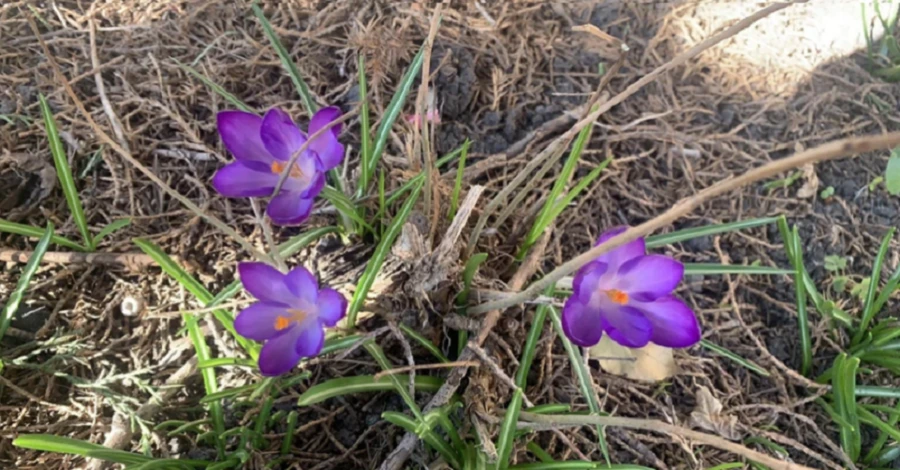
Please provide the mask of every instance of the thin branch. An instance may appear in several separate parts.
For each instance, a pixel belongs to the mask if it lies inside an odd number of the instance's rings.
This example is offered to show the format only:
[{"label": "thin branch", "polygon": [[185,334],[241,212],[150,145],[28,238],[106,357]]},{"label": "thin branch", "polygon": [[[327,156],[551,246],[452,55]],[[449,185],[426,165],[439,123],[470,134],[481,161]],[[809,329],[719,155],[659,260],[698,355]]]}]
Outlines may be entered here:
[{"label": "thin branch", "polygon": [[849,138],[832,142],[794,155],[790,157],[774,161],[734,178],[724,180],[680,201],[662,214],[638,226],[629,228],[621,234],[583,253],[560,266],[524,290],[505,299],[489,302],[468,309],[471,314],[482,313],[522,303],[537,296],[545,289],[599,256],[640,237],[645,236],[668,225],[691,212],[702,204],[718,196],[753,183],[808,164],[846,157],[876,150],[889,149],[900,145],[900,131],[881,135]]},{"label": "thin branch", "polygon": [[354,110],[343,115],[339,118],[326,124],[320,129],[311,135],[308,136],[306,141],[292,154],[288,163],[279,175],[279,179],[273,192],[271,197],[277,196],[280,192],[285,182],[290,174],[290,171],[294,166],[299,158],[308,148],[315,139],[326,132],[330,132],[331,127],[341,124],[357,114],[359,110]]},{"label": "thin branch", "polygon": [[569,427],[590,426],[611,426],[670,434],[689,439],[727,451],[767,466],[774,470],[813,470],[805,466],[780,460],[711,434],[704,433],[656,420],[606,416],[574,415],[541,415],[522,411],[520,415],[519,429],[549,430]]},{"label": "thin branch", "polygon": [[[156,262],[148,255],[141,253],[119,253],[97,252],[92,253],[74,252],[46,252],[43,259],[44,262],[65,265],[80,264],[116,265],[125,267],[133,271],[139,271],[148,266],[155,266]],[[34,253],[30,251],[6,250],[0,250],[0,262],[7,262],[26,263]],[[173,257],[177,263],[179,257]]]}]

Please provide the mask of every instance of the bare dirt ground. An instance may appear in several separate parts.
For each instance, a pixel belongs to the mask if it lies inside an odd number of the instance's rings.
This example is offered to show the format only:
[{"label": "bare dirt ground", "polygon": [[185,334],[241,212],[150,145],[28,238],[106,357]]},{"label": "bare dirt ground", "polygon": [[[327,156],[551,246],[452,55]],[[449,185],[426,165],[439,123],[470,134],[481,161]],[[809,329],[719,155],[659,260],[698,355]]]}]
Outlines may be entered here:
[{"label": "bare dirt ground", "polygon": [[[78,236],[55,177],[37,102],[38,92],[47,96],[59,124],[92,228],[129,216],[134,222],[102,243],[103,252],[136,252],[132,237],[149,239],[180,259],[209,290],[216,293],[233,280],[235,263],[250,255],[170,197],[101,142],[63,88],[28,21],[34,22],[54,60],[95,121],[165,182],[254,241],[262,243],[249,203],[218,197],[208,183],[215,170],[230,159],[215,132],[215,113],[230,106],[175,62],[191,64],[257,110],[278,106],[303,121],[303,106],[246,2],[156,0],[60,1],[50,2],[9,1],[0,6],[0,114],[24,116],[0,125],[0,218],[41,227],[51,219],[62,235]],[[821,16],[832,6],[859,25],[858,7],[836,1],[788,7],[667,73],[600,117],[576,179],[610,156],[615,159],[599,179],[557,221],[537,271],[545,272],[587,249],[605,227],[645,222],[680,200],[724,178],[830,140],[900,129],[900,87],[875,80],[860,66],[861,31]],[[598,64],[612,65],[618,54],[597,38],[571,29],[588,22],[628,45],[629,52],[603,92],[613,95],[695,44],[762,7],[753,2],[553,2],[518,0],[446,4],[431,56],[432,83],[443,121],[435,129],[435,151],[441,155],[472,139],[465,186],[486,185],[485,203],[509,182],[565,125],[509,153],[530,132],[584,104],[600,83]],[[42,266],[0,352],[8,364],[0,374],[0,468],[82,468],[85,459],[16,449],[10,442],[20,433],[48,433],[103,443],[115,413],[138,406],[195,352],[181,331],[180,310],[200,308],[196,300],[157,268],[49,262]],[[594,366],[594,387],[608,413],[687,425],[701,386],[709,388],[736,421],[742,435],[763,437],[784,446],[792,461],[816,468],[844,468],[835,426],[814,400],[820,389],[800,375],[794,284],[785,277],[693,276],[677,292],[699,313],[705,338],[763,366],[771,375],[765,378],[700,347],[675,353],[681,372],[663,383],[642,383],[610,375]],[[297,2],[266,3],[264,9],[321,104],[336,104],[346,112],[358,105],[357,56],[365,55],[374,118],[380,117],[404,69],[427,36],[434,4],[381,1]],[[825,283],[830,277],[822,266],[826,254],[847,255],[857,280],[867,274],[882,236],[900,221],[897,199],[868,184],[884,171],[887,152],[817,166],[818,190],[833,186],[833,197],[799,197],[804,181],[770,192],[758,184],[711,202],[675,224],[674,229],[780,214],[799,226],[813,279]],[[378,366],[360,350],[347,355],[323,357],[309,366],[311,377],[276,399],[276,410],[299,410],[300,426],[293,441],[291,468],[378,468],[405,433],[380,418],[384,410],[404,411],[404,403],[393,393],[343,397],[305,408],[295,407],[296,395],[321,380],[377,372]],[[608,428],[612,461],[661,468],[704,468],[737,460],[733,455],[674,436]],[[789,266],[775,226],[674,244],[667,252],[683,261]],[[476,280],[477,287],[503,290],[517,267],[512,257],[559,168],[539,180],[511,217],[478,240],[478,249],[491,255]],[[567,356],[550,328],[539,343],[526,394],[535,404],[564,402],[586,409]],[[529,307],[506,311],[484,349],[512,377],[534,310]],[[391,299],[396,312],[414,312],[366,320],[364,331],[405,320],[449,350],[444,315],[452,311],[446,293],[423,314],[411,299]],[[347,249],[335,237],[302,252],[291,262],[321,267],[336,249],[349,267],[322,280],[350,293],[369,250],[366,239]],[[459,389],[470,414],[499,415],[510,399],[509,388],[482,366]],[[591,429],[532,435],[555,459],[603,460]],[[396,188],[415,174],[408,157],[415,132],[405,120],[397,125],[384,161],[388,188]],[[197,375],[167,401],[154,421],[202,419],[202,386]],[[821,316],[811,313],[815,369],[823,370],[842,346]],[[215,457],[207,444],[157,434],[151,442],[154,455]],[[0,271],[0,301],[15,286],[22,264],[5,263]],[[279,240],[337,220],[326,208],[303,227],[278,231]],[[259,380],[254,374],[230,367],[219,374],[225,388]],[[407,361],[403,346],[389,332],[378,339],[396,365]],[[234,356],[234,347],[213,327],[205,330],[217,356]],[[0,249],[30,250],[34,241],[2,233]],[[446,203],[455,172],[451,167],[440,181],[437,207]],[[359,125],[354,117],[340,138],[356,150]],[[120,305],[129,296],[145,306],[137,316],[123,316]],[[892,243],[885,269],[900,264],[897,242]],[[523,445],[512,453],[517,463],[535,461]],[[414,469],[428,464],[420,447],[407,464]],[[277,452],[284,427],[264,436]],[[231,410],[231,427],[248,419],[243,410]],[[96,82],[102,81],[112,111],[105,111]],[[263,451],[245,464],[252,469],[270,457]],[[414,350],[416,363],[434,362],[425,351]],[[351,150],[348,178],[355,178],[356,156]],[[108,118],[111,113],[121,122],[121,137]],[[457,292],[458,278],[445,291]],[[136,437],[126,449],[139,449]]]}]

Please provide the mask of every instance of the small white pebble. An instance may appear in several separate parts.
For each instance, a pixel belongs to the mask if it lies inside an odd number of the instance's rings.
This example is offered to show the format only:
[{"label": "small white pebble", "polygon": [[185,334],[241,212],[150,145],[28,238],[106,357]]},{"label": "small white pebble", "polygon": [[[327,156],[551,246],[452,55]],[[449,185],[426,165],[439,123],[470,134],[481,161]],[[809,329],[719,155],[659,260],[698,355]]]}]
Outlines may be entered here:
[{"label": "small white pebble", "polygon": [[134,316],[138,314],[142,311],[143,307],[143,303],[140,299],[130,296],[125,296],[122,301],[120,307],[122,314],[126,316]]}]

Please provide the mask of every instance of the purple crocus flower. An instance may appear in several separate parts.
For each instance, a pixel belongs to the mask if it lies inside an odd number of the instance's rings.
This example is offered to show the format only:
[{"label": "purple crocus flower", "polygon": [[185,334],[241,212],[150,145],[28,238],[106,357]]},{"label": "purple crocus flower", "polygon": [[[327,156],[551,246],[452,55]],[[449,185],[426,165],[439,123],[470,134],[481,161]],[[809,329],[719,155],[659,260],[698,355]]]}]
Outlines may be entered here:
[{"label": "purple crocus flower", "polygon": [[347,301],[338,291],[328,288],[319,288],[316,278],[305,268],[298,267],[285,274],[264,263],[248,262],[237,265],[241,281],[246,290],[259,300],[240,312],[234,322],[234,327],[240,335],[255,341],[265,341],[259,357],[259,369],[264,376],[277,376],[290,371],[303,358],[316,356],[321,351],[324,341],[324,327],[333,327],[346,315]]},{"label": "purple crocus flower", "polygon": [[[242,111],[224,111],[217,115],[218,131],[226,147],[235,156],[236,161],[220,169],[213,178],[212,184],[219,193],[227,197],[268,197],[274,191],[281,173],[288,164],[292,156],[307,141],[307,135],[296,126],[288,114],[274,107],[262,117]],[[278,195],[269,202],[266,212],[273,222],[280,225],[294,225],[302,223],[310,214],[315,198],[324,186],[324,173],[340,164],[344,155],[344,148],[337,138],[341,127],[339,123],[314,139],[303,153],[298,157]],[[340,116],[340,110],[334,106],[319,110],[312,118],[308,129],[312,135]]]},{"label": "purple crocus flower", "polygon": [[[605,253],[581,268],[573,279],[573,294],[565,304],[562,315],[563,330],[572,342],[583,347],[589,347],[598,343],[604,332],[614,341],[626,347],[639,348],[650,342],[669,348],[685,348],[697,343],[700,338],[699,324],[692,310],[672,293],[683,277],[685,267],[677,261],[663,255],[646,254],[644,238],[640,238]],[[627,227],[617,227],[602,234],[597,243],[602,243],[625,231]]]}]

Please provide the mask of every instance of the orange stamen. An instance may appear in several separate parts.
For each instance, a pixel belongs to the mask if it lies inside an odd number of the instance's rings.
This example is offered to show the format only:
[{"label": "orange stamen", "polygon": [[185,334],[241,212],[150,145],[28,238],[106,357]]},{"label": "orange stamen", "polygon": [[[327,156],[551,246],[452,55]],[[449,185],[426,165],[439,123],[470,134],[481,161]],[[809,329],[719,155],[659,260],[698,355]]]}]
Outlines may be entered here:
[{"label": "orange stamen", "polygon": [[[270,169],[273,174],[280,174],[285,170],[286,164],[280,161],[275,160],[271,165]],[[303,174],[302,170],[297,166],[299,165],[294,164],[289,172],[289,176],[295,178],[300,178]]]},{"label": "orange stamen", "polygon": [[283,330],[289,326],[291,322],[288,318],[281,316],[277,316],[279,317],[276,317],[274,326],[276,331],[280,331]]},{"label": "orange stamen", "polygon": [[624,305],[628,303],[629,298],[628,294],[622,291],[616,289],[612,289],[607,291],[606,290],[606,294],[612,302],[620,305]]}]

